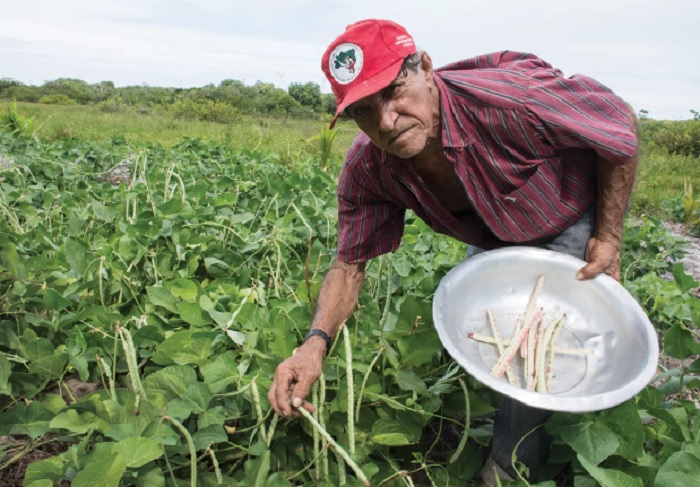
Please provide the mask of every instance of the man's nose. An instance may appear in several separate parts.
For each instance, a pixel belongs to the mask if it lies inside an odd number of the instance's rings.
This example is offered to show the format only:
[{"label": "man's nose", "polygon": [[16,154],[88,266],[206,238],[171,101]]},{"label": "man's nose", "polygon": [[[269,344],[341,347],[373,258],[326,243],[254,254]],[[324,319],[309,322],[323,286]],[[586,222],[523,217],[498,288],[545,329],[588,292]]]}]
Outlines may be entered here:
[{"label": "man's nose", "polygon": [[378,111],[378,129],[382,132],[388,132],[392,131],[395,127],[395,123],[398,116],[394,106],[393,100],[384,100],[379,104]]}]

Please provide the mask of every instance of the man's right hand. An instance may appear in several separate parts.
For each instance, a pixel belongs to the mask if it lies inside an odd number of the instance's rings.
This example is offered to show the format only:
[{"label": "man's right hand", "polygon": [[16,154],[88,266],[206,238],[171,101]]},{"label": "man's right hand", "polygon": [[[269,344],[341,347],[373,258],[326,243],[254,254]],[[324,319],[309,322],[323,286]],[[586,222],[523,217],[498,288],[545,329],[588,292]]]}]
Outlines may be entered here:
[{"label": "man's right hand", "polygon": [[281,416],[298,415],[297,407],[302,406],[309,412],[313,412],[316,408],[306,400],[313,383],[321,374],[323,361],[326,351],[325,341],[319,337],[312,337],[298,348],[293,355],[278,365],[268,395],[268,399],[273,409]]}]

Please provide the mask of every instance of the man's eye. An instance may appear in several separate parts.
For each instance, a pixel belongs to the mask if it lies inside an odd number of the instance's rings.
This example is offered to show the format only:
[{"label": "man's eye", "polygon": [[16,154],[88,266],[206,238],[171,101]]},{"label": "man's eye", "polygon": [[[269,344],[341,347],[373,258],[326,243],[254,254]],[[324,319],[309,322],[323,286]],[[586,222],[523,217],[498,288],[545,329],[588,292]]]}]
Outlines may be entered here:
[{"label": "man's eye", "polygon": [[353,119],[357,121],[361,121],[366,119],[370,116],[370,111],[369,107],[364,106],[360,106],[352,109],[351,114]]}]

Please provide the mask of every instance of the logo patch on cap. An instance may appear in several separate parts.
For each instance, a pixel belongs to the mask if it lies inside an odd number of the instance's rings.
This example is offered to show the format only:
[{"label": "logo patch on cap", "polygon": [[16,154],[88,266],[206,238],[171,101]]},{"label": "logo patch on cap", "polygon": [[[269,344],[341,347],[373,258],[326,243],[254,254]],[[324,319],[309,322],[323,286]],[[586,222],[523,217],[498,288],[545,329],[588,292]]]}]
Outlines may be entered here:
[{"label": "logo patch on cap", "polygon": [[341,84],[347,84],[355,80],[363,68],[363,53],[361,48],[355,44],[351,43],[344,43],[337,46],[330,55],[329,62],[330,72],[336,81]]}]

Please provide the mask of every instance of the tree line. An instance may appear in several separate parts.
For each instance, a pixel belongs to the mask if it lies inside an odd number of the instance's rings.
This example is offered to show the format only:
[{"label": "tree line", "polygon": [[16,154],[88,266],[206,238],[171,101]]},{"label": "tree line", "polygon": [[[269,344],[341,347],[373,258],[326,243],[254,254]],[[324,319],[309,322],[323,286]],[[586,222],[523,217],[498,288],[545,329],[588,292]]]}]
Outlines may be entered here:
[{"label": "tree line", "polygon": [[79,79],[61,78],[45,82],[39,86],[28,85],[9,78],[1,78],[0,83],[0,99],[32,103],[98,105],[105,111],[117,111],[131,107],[143,110],[159,109],[175,115],[212,121],[229,122],[243,114],[282,115],[302,118],[335,112],[335,102],[333,94],[322,94],[319,85],[312,82],[290,84],[287,90],[278,88],[273,84],[259,81],[252,85],[246,85],[240,81],[231,79],[223,80],[217,85],[213,84],[192,88],[167,88],[144,85],[136,86],[116,87],[112,81],[107,81],[91,84]]}]

